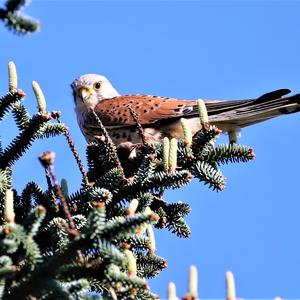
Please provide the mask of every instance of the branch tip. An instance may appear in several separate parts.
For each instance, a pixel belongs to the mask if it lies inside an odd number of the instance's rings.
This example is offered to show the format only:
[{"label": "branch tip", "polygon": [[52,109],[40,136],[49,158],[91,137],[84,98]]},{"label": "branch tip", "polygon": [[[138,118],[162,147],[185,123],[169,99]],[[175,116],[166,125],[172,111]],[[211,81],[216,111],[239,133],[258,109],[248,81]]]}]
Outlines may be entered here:
[{"label": "branch tip", "polygon": [[44,168],[46,168],[54,164],[55,157],[55,153],[51,151],[45,151],[47,152],[43,152],[39,157],[39,160]]},{"label": "branch tip", "polygon": [[207,130],[209,126],[209,122],[207,110],[205,103],[202,99],[199,99],[197,102],[199,114],[200,122],[203,128],[203,129]]},{"label": "branch tip", "polygon": [[9,82],[9,91],[13,91],[17,89],[18,81],[16,67],[15,63],[12,61],[11,60],[8,64]]},{"label": "branch tip", "polygon": [[227,300],[236,300],[236,296],[235,285],[233,273],[231,271],[227,271],[225,275],[226,280],[227,292]]},{"label": "branch tip", "polygon": [[189,278],[189,293],[192,299],[197,299],[198,295],[198,274],[196,266],[192,266],[190,267]]},{"label": "branch tip", "polygon": [[38,108],[39,112],[43,114],[46,113],[46,101],[44,95],[40,86],[36,81],[32,81],[32,87],[37,100]]}]

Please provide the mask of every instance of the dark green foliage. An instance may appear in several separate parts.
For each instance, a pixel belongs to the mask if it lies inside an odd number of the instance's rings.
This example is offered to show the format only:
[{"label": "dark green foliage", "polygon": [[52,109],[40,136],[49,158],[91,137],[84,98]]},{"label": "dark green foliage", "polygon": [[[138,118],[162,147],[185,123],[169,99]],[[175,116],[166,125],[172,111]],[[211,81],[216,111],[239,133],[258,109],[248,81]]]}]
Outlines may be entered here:
[{"label": "dark green foliage", "polygon": [[151,208],[157,212],[160,218],[160,222],[156,224],[156,228],[162,228],[166,227],[173,233],[174,233],[179,237],[189,237],[191,232],[189,227],[185,221],[183,217],[190,213],[191,209],[189,205],[185,203],[177,202],[179,203],[168,204],[164,201],[160,200],[157,200],[152,203]]},{"label": "dark green foliage", "polygon": [[9,0],[11,1],[7,1],[5,5],[6,6],[6,10],[10,12],[14,12],[19,10],[23,7],[22,6],[26,5],[29,1],[25,0]]},{"label": "dark green foliage", "polygon": [[95,181],[95,178],[96,178],[104,174],[108,171],[114,168],[118,168],[118,164],[115,159],[115,155],[112,155],[112,153],[116,153],[116,151],[115,147],[111,146],[111,144],[107,144],[103,141],[99,139],[96,143],[95,141],[87,146],[87,158],[90,172],[89,173],[90,175],[94,175],[96,177],[94,178],[90,178],[90,180]]},{"label": "dark green foliage", "polygon": [[49,194],[43,191],[37,184],[33,182],[29,182],[25,187],[20,195],[15,194],[14,206],[15,210],[19,212],[16,216],[16,223],[20,223],[24,222],[28,215],[29,215],[33,208],[40,206],[44,207],[48,212],[54,212],[55,208],[50,198]]},{"label": "dark green foliage", "polygon": [[20,91],[12,91],[5,95],[0,98],[0,120],[2,120],[5,115],[8,111],[13,109],[15,104],[19,102],[24,96],[24,94]]},{"label": "dark green foliage", "polygon": [[[162,161],[162,144],[140,145],[137,149],[137,156],[131,160],[124,157],[125,150],[115,147],[98,117],[94,115],[103,136],[87,146],[88,172],[85,171],[65,125],[56,117],[57,113],[38,113],[31,116],[20,101],[24,94],[17,90],[0,98],[0,120],[8,113],[12,113],[19,133],[4,150],[0,146],[0,214],[1,218],[0,231],[0,299],[153,299],[157,299],[156,295],[151,293],[145,280],[158,275],[166,266],[165,259],[156,255],[152,229],[167,229],[179,237],[188,237],[191,231],[184,218],[192,211],[189,205],[181,202],[169,203],[163,199],[163,194],[166,189],[176,189],[188,184],[194,176],[214,189],[223,190],[225,180],[217,166],[231,162],[245,162],[254,158],[252,149],[244,146],[236,145],[223,145],[215,146],[214,142],[220,132],[212,126],[197,133],[191,146],[186,146],[183,140],[178,140],[177,165],[166,171]],[[43,190],[36,182],[29,182],[20,194],[12,188],[12,168],[29,148],[36,139],[53,137],[60,134],[65,135],[83,178],[87,172],[88,179],[79,184],[77,191],[70,193],[65,179],[59,186],[55,173],[51,153],[40,157],[46,177],[47,190]],[[10,6],[6,8],[13,13],[23,5],[25,1],[10,1]],[[13,189],[13,205],[15,218],[12,211],[8,212],[9,205],[7,192],[10,196]],[[52,122],[51,116],[57,121]],[[91,293],[96,293],[94,298]]]},{"label": "dark green foliage", "polygon": [[156,256],[157,255],[148,255],[150,254],[145,255],[144,253],[138,252],[140,253],[136,253],[137,265],[138,273],[140,277],[151,278],[152,278],[158,275],[162,269],[166,268],[166,262],[164,258]]},{"label": "dark green foliage", "polygon": [[7,27],[17,33],[24,34],[32,32],[35,32],[39,30],[39,23],[31,18],[28,17],[18,12],[17,13],[7,12],[6,16],[4,19],[4,21]]},{"label": "dark green foliage", "polygon": [[39,30],[39,23],[31,18],[22,14],[20,12],[22,8],[26,5],[28,1],[24,0],[7,0],[5,4],[5,8],[1,9],[0,10],[0,20],[3,20],[6,26],[11,30],[15,32],[23,35],[28,33],[35,32]]},{"label": "dark green foliage", "polygon": [[47,123],[44,123],[39,132],[38,138],[46,138],[53,137],[59,135],[64,134],[66,130],[65,125],[60,123],[55,124],[46,122]]},{"label": "dark green foliage", "polygon": [[231,162],[231,163],[236,162],[246,162],[254,158],[254,156],[253,149],[246,146],[239,145],[235,144],[231,144],[229,145],[220,145],[213,149],[209,154],[207,158],[207,160],[216,162],[218,164],[225,164]]},{"label": "dark green foliage", "polygon": [[133,250],[140,251],[147,250],[149,246],[149,239],[147,236],[138,234],[134,234],[129,237],[130,238],[124,239],[124,241],[122,242],[132,245]]},{"label": "dark green foliage", "polygon": [[[79,291],[83,292],[90,289],[89,279],[82,278],[82,275],[98,280],[98,284],[104,289],[109,288],[112,279],[123,284],[121,292],[130,294],[132,288],[136,288],[137,292],[145,288],[145,282],[137,277],[130,278],[127,274],[120,270],[125,267],[126,260],[121,250],[117,250],[121,247],[109,237],[112,233],[113,224],[105,222],[105,207],[99,207],[91,210],[85,225],[82,229],[81,235],[71,240],[66,232],[59,238],[65,241],[64,246],[51,253],[48,250],[48,255],[39,264],[35,263],[35,267],[30,273],[24,274],[22,282],[16,287],[12,288],[10,296],[6,299],[17,299],[23,292],[23,295],[29,294],[37,296],[43,295],[45,291],[45,285],[61,282],[63,289],[73,297],[78,297],[76,295]],[[32,234],[26,235],[22,226],[18,225],[11,226],[8,235],[2,238],[2,248],[6,245],[5,251],[9,253],[18,253],[22,242],[27,241],[23,246],[27,251],[30,250],[26,257],[32,261],[39,258],[39,254],[33,246],[35,244],[28,241]],[[151,222],[151,215],[147,215],[135,216],[128,222],[137,226],[146,221]],[[77,257],[79,248],[86,261],[81,262]],[[124,235],[128,235],[128,230],[131,231],[131,225],[124,229]],[[21,270],[19,274],[23,272],[23,268],[28,268],[28,262]],[[38,278],[43,278],[43,281],[38,284]],[[84,255],[88,253],[93,253],[93,255]],[[38,218],[36,218],[35,224],[38,223]],[[121,223],[124,224],[124,220],[120,219]],[[33,226],[30,231],[31,233],[36,230],[32,230]],[[66,289],[66,287],[72,287],[72,289]],[[84,283],[84,286],[79,285]]]},{"label": "dark green foliage", "polygon": [[225,178],[222,174],[220,170],[216,169],[215,167],[208,163],[204,161],[200,162],[200,161],[193,165],[192,170],[192,174],[201,181],[205,184],[207,184],[214,189],[220,190],[224,190],[223,189],[225,185]]},{"label": "dark green foliage", "polygon": [[39,136],[39,132],[44,122],[47,122],[42,115],[37,114],[31,119],[27,127],[11,142],[3,152],[1,156],[0,168],[3,169],[10,166],[16,162],[25,152],[31,146],[33,141]]},{"label": "dark green foliage", "polygon": [[30,121],[30,116],[28,112],[24,106],[20,103],[19,102],[17,106],[16,104],[14,111],[13,109],[13,116],[17,126],[20,131],[25,129],[28,125]]}]

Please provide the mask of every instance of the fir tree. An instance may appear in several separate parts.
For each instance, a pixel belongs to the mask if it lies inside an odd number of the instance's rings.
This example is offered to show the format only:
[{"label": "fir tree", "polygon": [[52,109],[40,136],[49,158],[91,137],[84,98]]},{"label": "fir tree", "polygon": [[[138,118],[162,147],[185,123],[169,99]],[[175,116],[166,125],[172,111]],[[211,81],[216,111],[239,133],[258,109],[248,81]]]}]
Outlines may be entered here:
[{"label": "fir tree", "polygon": [[[88,168],[87,172],[73,143],[67,128],[62,122],[60,112],[47,112],[45,98],[38,84],[33,81],[33,87],[38,103],[38,112],[31,117],[22,103],[26,94],[17,88],[17,76],[14,63],[9,63],[9,92],[0,99],[0,121],[9,113],[14,117],[19,133],[8,146],[0,151],[0,214],[1,218],[0,239],[0,299],[155,299],[159,297],[150,291],[146,280],[158,275],[166,266],[166,260],[156,255],[156,248],[153,227],[160,229],[165,228],[180,237],[189,237],[190,229],[184,218],[190,211],[190,206],[185,203],[169,203],[163,199],[163,194],[166,189],[177,189],[189,183],[194,177],[213,189],[220,191],[225,187],[225,178],[219,169],[220,165],[232,162],[245,162],[254,159],[253,150],[249,147],[233,144],[216,146],[215,141],[222,132],[214,126],[209,125],[204,102],[199,100],[199,120],[202,124],[202,130],[192,137],[186,121],[182,120],[184,135],[183,140],[169,139],[165,138],[162,143],[143,145],[134,161],[120,160],[120,154],[98,118],[97,122],[105,137],[87,145],[86,153]],[[66,180],[58,181],[55,171],[55,153],[46,151],[39,157],[48,187],[45,191],[35,182],[29,182],[20,193],[13,188],[12,173],[14,166],[36,139],[49,138],[57,135],[64,135],[82,175],[82,181],[76,192],[69,194]]]}]

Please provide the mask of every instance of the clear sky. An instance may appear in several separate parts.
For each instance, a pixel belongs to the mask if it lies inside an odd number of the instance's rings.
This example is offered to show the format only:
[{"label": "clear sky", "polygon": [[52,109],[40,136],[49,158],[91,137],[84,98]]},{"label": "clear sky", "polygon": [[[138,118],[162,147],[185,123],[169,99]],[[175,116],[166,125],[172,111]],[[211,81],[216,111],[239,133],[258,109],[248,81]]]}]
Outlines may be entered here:
[{"label": "clear sky", "polygon": [[[45,93],[49,110],[57,109],[63,112],[63,121],[69,125],[71,133],[84,159],[86,143],[77,126],[69,84],[75,77],[87,73],[98,73],[106,75],[121,93],[142,93],[188,99],[202,98],[219,99],[237,99],[255,97],[277,88],[288,88],[300,93],[300,1],[61,1],[33,0],[25,12],[41,20],[41,32],[25,37],[13,35],[0,23],[0,94],[7,92],[7,61],[14,60],[17,66],[19,75],[19,86],[28,93],[26,104],[32,113],[37,110],[31,87],[31,80],[38,80]],[[240,143],[253,146],[257,157],[254,161],[246,164],[232,164],[221,168],[228,179],[225,192],[216,193],[196,181],[183,189],[167,192],[166,197],[167,202],[184,201],[191,205],[192,211],[188,219],[192,232],[191,239],[180,239],[165,231],[156,232],[158,255],[166,257],[169,267],[150,283],[152,290],[165,298],[167,283],[172,280],[176,283],[179,295],[183,295],[186,290],[189,265],[197,265],[199,272],[199,294],[201,298],[216,298],[225,297],[224,276],[226,270],[232,270],[235,276],[238,295],[247,299],[260,298],[273,298],[278,295],[284,298],[300,298],[300,201],[299,196],[300,136],[299,131],[300,113],[272,120],[243,130]],[[57,176],[67,178],[71,192],[79,188],[80,175],[63,137],[37,142],[17,165],[14,177],[14,184],[20,192],[28,181],[33,180],[45,187],[45,181],[37,157],[42,151],[53,150],[57,153],[56,170]],[[1,127],[0,132],[6,143],[14,133],[11,120],[7,119],[5,128]]]}]

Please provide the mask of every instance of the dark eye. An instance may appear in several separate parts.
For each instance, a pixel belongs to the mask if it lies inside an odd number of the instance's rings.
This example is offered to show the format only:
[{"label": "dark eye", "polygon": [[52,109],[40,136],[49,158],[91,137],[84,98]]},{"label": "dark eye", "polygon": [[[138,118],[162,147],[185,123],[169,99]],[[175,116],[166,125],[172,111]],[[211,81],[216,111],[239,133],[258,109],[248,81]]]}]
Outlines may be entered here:
[{"label": "dark eye", "polygon": [[101,83],[99,82],[94,83],[94,86],[93,86],[95,90],[99,90],[101,86]]}]

